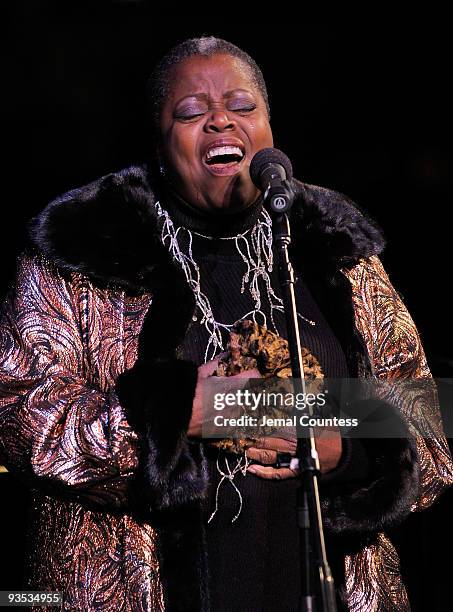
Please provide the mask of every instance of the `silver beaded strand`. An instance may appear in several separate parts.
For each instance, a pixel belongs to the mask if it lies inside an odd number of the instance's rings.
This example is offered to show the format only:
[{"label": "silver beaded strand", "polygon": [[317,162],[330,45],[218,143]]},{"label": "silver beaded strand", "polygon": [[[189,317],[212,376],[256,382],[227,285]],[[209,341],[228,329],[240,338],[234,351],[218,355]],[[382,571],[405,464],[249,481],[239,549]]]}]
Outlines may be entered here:
[{"label": "silver beaded strand", "polygon": [[[271,284],[270,274],[273,268],[272,233],[272,220],[267,211],[263,209],[254,227],[242,233],[232,237],[218,238],[222,240],[234,240],[237,251],[244,262],[246,268],[241,283],[241,294],[248,290],[254,302],[254,309],[244,314],[241,319],[250,318],[255,322],[267,327],[267,318],[262,309],[262,300],[259,279],[263,279],[266,289],[266,296],[269,301],[271,316],[271,325],[270,329],[279,335],[273,314],[275,310],[284,312],[283,300],[276,295]],[[182,227],[175,227],[170,215],[157,201],[155,206],[158,217],[162,223],[161,239],[163,244],[167,246],[175,261],[178,262],[185,274],[188,283],[194,292],[197,309],[197,317],[208,333],[208,340],[204,357],[205,363],[213,358],[221,351],[225,350],[221,330],[231,331],[234,323],[222,323],[216,320],[208,297],[201,291],[200,276],[200,269],[194,258],[192,248],[194,234],[210,240],[215,239]],[[181,239],[183,235],[187,236],[187,254],[181,249]],[[312,325],[316,323],[299,314],[298,316]]]},{"label": "silver beaded strand", "polygon": [[[213,358],[225,349],[222,336],[222,330],[230,331],[235,323],[227,324],[216,321],[208,296],[201,291],[200,276],[200,269],[193,256],[193,234],[209,240],[234,240],[235,246],[245,265],[245,271],[241,284],[241,294],[248,290],[254,302],[254,308],[242,316],[241,320],[251,317],[254,322],[267,327],[267,318],[261,308],[262,303],[259,279],[262,279],[266,288],[266,296],[269,301],[272,329],[280,336],[273,316],[274,310],[284,312],[283,300],[275,294],[271,284],[270,274],[273,270],[272,231],[272,219],[264,207],[254,227],[235,236],[216,238],[192,231],[184,227],[176,227],[167,211],[156,201],[155,206],[158,218],[162,222],[161,241],[166,246],[176,262],[180,265],[195,296],[197,311],[196,319],[203,325],[208,333],[208,341],[204,357],[205,363]],[[232,470],[226,456],[225,459],[227,472],[222,470],[217,457],[217,469],[221,477],[216,489],[216,506],[208,521],[210,522],[218,510],[219,489],[223,482],[229,481],[239,496],[239,508],[231,523],[235,521],[241,513],[243,500],[241,493],[233,480],[238,471],[245,475],[249,462],[246,450],[244,454],[238,458]],[[181,249],[180,239],[187,235],[187,254]],[[315,322],[298,313],[299,317],[314,326]],[[256,318],[261,317],[261,322]]]},{"label": "silver beaded strand", "polygon": [[243,503],[242,494],[234,482],[234,478],[237,473],[240,472],[245,476],[247,472],[247,469],[251,462],[247,455],[247,450],[246,452],[236,460],[236,465],[231,469],[227,456],[224,457],[227,471],[225,472],[222,470],[219,464],[219,457],[217,457],[216,466],[219,473],[222,477],[219,482],[216,489],[215,504],[215,508],[207,521],[208,525],[214,517],[218,510],[218,500],[220,487],[225,480],[229,481],[237,493],[239,498],[239,509],[231,521],[232,524],[237,520],[242,510]]}]

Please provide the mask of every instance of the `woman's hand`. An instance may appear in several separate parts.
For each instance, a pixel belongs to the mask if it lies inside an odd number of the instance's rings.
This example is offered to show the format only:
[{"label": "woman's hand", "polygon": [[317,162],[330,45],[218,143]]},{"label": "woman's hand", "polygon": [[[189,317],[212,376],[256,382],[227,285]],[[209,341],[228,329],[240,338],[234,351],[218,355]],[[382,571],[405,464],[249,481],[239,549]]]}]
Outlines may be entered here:
[{"label": "woman's hand", "polygon": [[[295,457],[297,442],[295,437],[290,439],[266,436],[261,438],[251,447],[247,451],[248,457],[266,465],[253,464],[247,468],[249,472],[264,479],[281,479],[293,477],[298,475],[298,471],[288,467],[276,468],[271,466],[277,462],[277,453],[288,453]],[[319,457],[321,473],[325,473],[335,468],[341,458],[342,446],[340,432],[332,428],[326,428],[315,430],[316,438],[316,445]],[[203,381],[214,373],[219,363],[219,357],[198,367],[198,377],[192,409],[192,414],[187,433],[189,437],[202,438],[203,426]],[[256,369],[251,369],[240,373],[230,378],[244,379],[251,378],[261,378],[260,372]]]},{"label": "woman's hand", "polygon": [[[277,452],[282,453],[289,453],[295,457],[297,442],[296,438],[288,439],[267,436],[258,439],[257,443],[252,447],[247,450],[248,457],[261,463],[270,465],[262,465],[253,464],[248,467],[247,471],[260,477],[266,479],[284,479],[293,477],[298,475],[298,469],[291,469],[288,467],[276,468],[271,465],[276,463],[277,459]],[[322,474],[334,469],[338,464],[341,457],[342,449],[342,444],[340,432],[334,428],[326,428],[315,430],[316,440],[316,446],[320,463],[320,469]]]},{"label": "woman's hand", "polygon": [[[198,377],[192,409],[192,416],[189,425],[187,435],[190,437],[202,438],[203,412],[203,381],[214,373],[219,364],[219,357],[198,367]],[[229,379],[236,379],[261,378],[260,372],[256,369],[251,369],[229,377]]]}]

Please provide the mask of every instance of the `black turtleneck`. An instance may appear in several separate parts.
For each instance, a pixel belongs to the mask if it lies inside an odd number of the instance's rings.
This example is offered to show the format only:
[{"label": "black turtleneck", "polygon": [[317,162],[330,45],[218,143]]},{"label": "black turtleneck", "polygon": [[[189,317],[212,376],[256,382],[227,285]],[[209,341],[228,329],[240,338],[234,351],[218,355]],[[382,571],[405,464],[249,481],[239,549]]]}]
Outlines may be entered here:
[{"label": "black turtleneck", "polygon": [[[229,480],[222,481],[216,462],[225,471],[225,460],[233,469],[235,460],[207,444],[205,448],[209,477],[209,486],[205,506],[206,524],[218,502],[217,513],[206,528],[210,580],[209,584],[211,607],[218,612],[282,611],[291,612],[297,609],[300,595],[300,560],[299,531],[295,509],[298,484],[298,479],[268,480],[249,475],[236,474],[234,482],[241,494],[243,507],[233,524],[232,519],[239,511],[239,497]],[[241,285],[246,266],[233,240],[224,240],[252,229],[262,213],[262,201],[258,200],[245,210],[229,214],[205,212],[195,209],[174,195],[167,194],[160,202],[169,213],[175,226],[187,228],[191,232],[193,257],[199,266],[201,290],[209,299],[216,320],[221,323],[232,324],[254,308],[254,302],[248,290],[241,294]],[[302,319],[299,323],[302,346],[306,346],[318,360],[326,377],[348,377],[346,358],[340,344],[304,282],[299,278],[295,287],[297,311],[307,319],[314,321],[315,326]],[[208,334],[199,321],[194,321],[188,331],[183,346],[184,357],[200,364],[204,363]],[[337,582],[343,580],[343,560],[341,556],[332,564],[334,551],[329,552],[331,567]],[[262,308],[269,322],[271,313],[264,281],[260,278]],[[286,338],[285,315],[275,310],[274,319],[278,332]],[[276,295],[281,298],[275,254],[274,268],[270,275],[271,285]],[[188,247],[189,234],[182,230],[177,237]],[[351,467],[353,455],[350,451],[347,465]],[[224,347],[228,339],[228,333],[224,334]]]},{"label": "black turtleneck", "polygon": [[[247,288],[241,294],[241,283],[247,267],[236,247],[235,241],[225,239],[245,232],[253,227],[263,212],[261,197],[244,210],[232,213],[203,211],[191,206],[170,191],[161,202],[169,213],[175,225],[190,230],[192,237],[192,254],[199,267],[201,290],[209,299],[216,321],[221,323],[232,324],[254,309],[254,301]],[[347,377],[348,373],[345,355],[339,342],[327,322],[303,280],[299,277],[295,287],[297,310],[305,319],[298,318],[302,345],[307,347],[318,360],[326,377],[335,378]],[[184,358],[194,361],[199,365],[205,361],[205,353],[209,338],[208,333],[199,321],[194,321],[186,336],[183,347]],[[284,314],[275,310],[273,314],[276,330],[271,323],[271,311],[264,282],[261,277],[258,281],[261,290],[262,302],[261,309],[266,316],[268,328],[286,338],[286,324]],[[270,275],[272,288],[277,296],[281,297],[276,258],[274,253],[274,266]],[[187,247],[189,236],[184,231],[180,238]],[[228,339],[228,332],[224,333],[224,347]],[[260,316],[257,321],[265,323]],[[306,319],[313,321],[315,325],[310,324]]]}]

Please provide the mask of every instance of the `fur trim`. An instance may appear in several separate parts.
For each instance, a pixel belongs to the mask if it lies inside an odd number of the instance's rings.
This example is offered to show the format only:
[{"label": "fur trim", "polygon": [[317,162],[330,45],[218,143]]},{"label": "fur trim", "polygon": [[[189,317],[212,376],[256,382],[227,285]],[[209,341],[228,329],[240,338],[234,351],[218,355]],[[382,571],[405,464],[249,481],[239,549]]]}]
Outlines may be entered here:
[{"label": "fur trim", "polygon": [[[151,510],[158,511],[165,508],[180,506],[190,501],[203,498],[207,484],[206,467],[200,444],[189,443],[186,434],[191,415],[197,379],[197,366],[191,362],[180,360],[166,360],[144,361],[138,360],[133,368],[119,375],[116,386],[116,392],[126,411],[128,421],[136,431],[141,432],[142,450],[140,463],[142,472],[138,478],[147,503]],[[167,402],[171,388],[172,406]],[[150,384],[150,377],[159,382]]]},{"label": "fur trim", "polygon": [[69,192],[51,202],[30,224],[29,233],[33,244],[63,270],[85,274],[105,286],[119,285],[136,292],[149,291],[161,283],[167,271],[182,279],[183,275],[175,270],[167,250],[161,243],[158,236],[156,216],[153,209],[154,195],[149,186],[146,172],[141,167],[135,167],[103,177],[86,186]]},{"label": "fur trim", "polygon": [[356,264],[360,258],[364,258],[379,254],[383,251],[385,244],[381,231],[374,222],[365,215],[350,198],[338,192],[318,186],[308,185],[294,179],[293,186],[296,196],[296,202],[291,210],[292,232],[295,238],[293,250],[301,252],[309,256],[312,261],[314,256],[318,266],[324,266],[336,270]]},{"label": "fur trim", "polygon": [[159,532],[159,554],[160,574],[163,585],[165,601],[165,609],[169,612],[210,612],[210,607],[208,581],[208,561],[205,529],[203,523],[203,511],[197,503],[189,503],[183,507],[162,512],[155,523]]},{"label": "fur trim", "polygon": [[[168,292],[159,292],[153,299],[153,305],[147,313],[140,335],[138,359],[132,368],[119,376],[116,383],[116,393],[125,409],[128,422],[140,435],[141,445],[140,468],[129,488],[133,511],[137,519],[150,520],[159,533],[159,562],[166,609],[170,612],[209,612],[208,565],[201,501],[205,495],[208,484],[207,468],[201,444],[188,439],[186,434],[192,411],[192,405],[197,381],[198,369],[194,363],[174,358],[175,350],[184,337],[188,320],[193,310],[191,299],[172,300],[172,289]],[[168,403],[170,389],[172,403]],[[157,382],[150,383],[150,377]]]},{"label": "fur trim", "polygon": [[[168,272],[170,263],[167,250],[160,243],[157,230],[157,221],[153,206],[156,198],[150,180],[147,165],[133,167],[103,177],[86,186],[69,192],[53,201],[31,222],[30,235],[33,245],[54,261],[61,269],[83,273],[105,285],[118,285],[134,291],[150,291],[159,280],[158,270],[165,268]],[[357,262],[360,258],[380,253],[385,245],[382,236],[374,224],[364,216],[346,196],[331,190],[306,184],[293,180],[296,199],[292,211],[294,243],[293,250],[316,254],[317,264],[325,263],[336,269]]]},{"label": "fur trim", "polygon": [[[412,506],[418,497],[420,481],[419,465],[415,439],[411,436],[407,427],[396,408],[384,401],[364,400],[350,407],[348,414],[360,415],[364,413],[363,402],[372,403],[375,410],[373,417],[385,422],[390,418],[393,428],[393,434],[400,437],[376,438],[361,438],[360,443],[365,454],[369,474],[366,479],[347,482],[339,482],[343,479],[321,479],[323,501],[322,505],[325,528],[331,535],[348,537],[355,536],[372,536],[376,533],[397,527],[409,514]],[[369,414],[369,404],[365,412]]]},{"label": "fur trim", "polygon": [[295,267],[302,272],[304,279],[310,290],[323,315],[340,343],[345,355],[347,362],[349,377],[353,378],[361,376],[367,376],[372,374],[372,367],[368,350],[363,339],[357,330],[353,305],[351,284],[345,275],[339,270],[325,270],[320,274],[318,265],[310,265],[310,260],[299,253],[296,254],[294,263]]},{"label": "fur trim", "polygon": [[[116,392],[126,411],[128,421],[135,430],[141,432],[141,448],[140,467],[129,487],[132,512],[137,520],[150,521],[159,533],[159,547],[160,575],[164,587],[165,609],[171,612],[207,612],[209,608],[207,557],[201,502],[205,495],[208,482],[206,463],[201,444],[188,439],[186,433],[191,414],[197,378],[197,367],[191,362],[176,359],[145,361],[139,359],[133,368],[120,375],[117,381]],[[168,406],[168,393],[170,387],[172,391],[172,406]],[[158,384],[151,385],[149,381],[151,371]]]}]

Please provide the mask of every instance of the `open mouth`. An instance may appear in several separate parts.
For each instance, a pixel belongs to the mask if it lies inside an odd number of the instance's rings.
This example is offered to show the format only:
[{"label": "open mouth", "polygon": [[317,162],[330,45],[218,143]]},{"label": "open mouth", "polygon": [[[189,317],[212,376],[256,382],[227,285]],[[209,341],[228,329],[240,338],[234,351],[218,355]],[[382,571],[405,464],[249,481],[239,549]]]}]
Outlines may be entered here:
[{"label": "open mouth", "polygon": [[228,169],[233,169],[241,163],[245,156],[240,147],[228,145],[229,146],[219,146],[213,147],[206,152],[205,162],[213,171],[220,171]]}]

